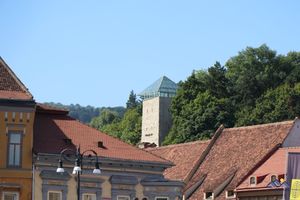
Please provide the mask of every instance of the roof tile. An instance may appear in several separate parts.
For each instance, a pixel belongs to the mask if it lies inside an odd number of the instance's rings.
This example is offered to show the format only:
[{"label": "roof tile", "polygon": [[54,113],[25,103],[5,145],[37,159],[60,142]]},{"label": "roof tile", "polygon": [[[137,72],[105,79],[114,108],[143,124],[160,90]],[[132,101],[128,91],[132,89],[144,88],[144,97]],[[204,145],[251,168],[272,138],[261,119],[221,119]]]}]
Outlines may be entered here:
[{"label": "roof tile", "polygon": [[[154,162],[168,164],[172,164],[172,163],[143,150],[137,148],[101,132],[82,123],[66,115],[42,112],[37,112],[35,117],[34,130],[34,151],[38,153],[42,153],[59,154],[61,150],[71,145],[65,143],[64,139],[71,139],[72,142],[71,147],[80,146],[82,151],[92,149],[97,152],[98,156],[114,159]],[[105,148],[98,148],[98,141],[102,141]]]},{"label": "roof tile", "polygon": [[[283,142],[290,130],[294,122],[295,121],[282,122],[244,127],[224,129],[210,151],[205,160],[190,181],[185,189],[186,190],[196,183],[203,175],[207,175],[207,176],[204,182],[193,194],[189,199],[198,199],[203,197],[203,193],[206,192],[212,191],[222,184],[229,175],[236,171],[235,175],[231,182],[225,187],[228,189],[234,189],[241,180],[261,159],[277,145]],[[225,199],[225,190],[219,197],[215,199]]]},{"label": "roof tile", "polygon": [[164,175],[166,178],[174,180],[181,180],[181,181],[185,180],[188,175],[200,157],[203,152],[209,144],[209,140],[207,141],[199,141],[172,145],[155,148],[147,148],[146,150],[154,154],[170,161],[174,163],[176,165],[172,167],[165,170]]},{"label": "roof tile", "polygon": [[[300,152],[300,147],[296,147],[294,148],[280,148],[250,175],[246,177],[246,179],[237,187],[237,191],[238,190],[252,189],[250,190],[261,188],[266,188],[267,186],[271,181],[271,176],[274,175],[279,176],[286,173],[286,164],[287,156],[288,152]],[[249,178],[253,176],[256,177],[264,177],[254,186],[250,186]]]},{"label": "roof tile", "polygon": [[8,99],[27,100],[32,100],[33,98],[32,96],[25,86],[18,78],[0,56],[0,99]]}]

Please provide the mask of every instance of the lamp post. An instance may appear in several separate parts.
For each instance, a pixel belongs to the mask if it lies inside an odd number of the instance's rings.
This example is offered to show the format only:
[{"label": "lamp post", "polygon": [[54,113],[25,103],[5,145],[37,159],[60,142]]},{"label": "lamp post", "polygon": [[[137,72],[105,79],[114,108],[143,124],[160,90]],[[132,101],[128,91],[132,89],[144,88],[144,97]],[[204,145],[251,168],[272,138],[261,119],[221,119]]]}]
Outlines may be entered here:
[{"label": "lamp post", "polygon": [[[78,147],[75,152],[73,149],[68,148],[64,149],[60,152],[60,156],[59,163],[58,167],[56,171],[58,173],[62,173],[65,171],[63,167],[63,158],[68,161],[74,162],[75,160],[75,166],[74,166],[72,174],[76,175],[77,173],[77,200],[80,200],[80,175],[82,174],[83,160],[85,154],[89,152],[90,153],[94,154],[94,156],[96,156],[95,168],[93,170],[93,174],[101,174],[101,171],[99,167],[98,157],[97,153],[93,150],[87,150],[82,153],[80,151],[80,147]],[[71,154],[75,156],[75,159],[73,159],[67,158],[65,154],[67,152],[73,153]],[[91,154],[89,154],[88,157],[91,157]],[[67,155],[71,155],[69,153]]]}]

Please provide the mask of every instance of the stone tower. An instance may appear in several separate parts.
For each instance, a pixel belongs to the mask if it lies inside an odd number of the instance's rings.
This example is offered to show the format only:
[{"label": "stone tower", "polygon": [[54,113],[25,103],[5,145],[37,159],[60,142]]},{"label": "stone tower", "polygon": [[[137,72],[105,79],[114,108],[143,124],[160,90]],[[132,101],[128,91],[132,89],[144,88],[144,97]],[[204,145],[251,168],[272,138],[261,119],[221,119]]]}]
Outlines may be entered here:
[{"label": "stone tower", "polygon": [[160,146],[164,138],[169,131],[172,124],[171,115],[169,111],[170,106],[171,102],[171,98],[175,96],[177,88],[177,84],[165,76],[163,76],[139,94],[138,95],[142,98],[143,102],[142,125],[142,132],[141,143],[154,143],[158,146]]}]

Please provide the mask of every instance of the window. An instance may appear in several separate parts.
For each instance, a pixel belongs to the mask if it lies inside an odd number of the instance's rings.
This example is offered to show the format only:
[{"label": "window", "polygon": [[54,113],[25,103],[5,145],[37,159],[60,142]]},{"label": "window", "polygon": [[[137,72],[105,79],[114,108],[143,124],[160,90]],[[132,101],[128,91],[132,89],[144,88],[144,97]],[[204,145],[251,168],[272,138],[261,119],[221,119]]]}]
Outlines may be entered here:
[{"label": "window", "polygon": [[226,191],[226,198],[235,198],[236,196],[233,190],[230,190]]},{"label": "window", "polygon": [[96,194],[89,194],[85,193],[84,195],[83,193],[82,199],[85,200],[96,200]]},{"label": "window", "polygon": [[117,196],[117,200],[130,200],[130,197],[128,196]]},{"label": "window", "polygon": [[273,181],[277,180],[277,176],[276,175],[272,175],[271,178],[271,182],[275,182]]},{"label": "window", "polygon": [[256,177],[252,176],[251,178],[250,176],[250,185],[256,185]]},{"label": "window", "polygon": [[19,200],[19,193],[17,192],[3,192],[2,199],[3,200]]},{"label": "window", "polygon": [[14,122],[15,121],[16,113],[14,111],[12,114],[12,121]]},{"label": "window", "polygon": [[5,121],[8,121],[8,112],[5,112]]},{"label": "window", "polygon": [[205,193],[204,194],[204,199],[213,199],[213,192],[207,192]]},{"label": "window", "polygon": [[58,191],[49,191],[48,194],[47,200],[62,200],[62,193]]},{"label": "window", "polygon": [[168,200],[170,198],[166,197],[155,197],[155,200]]},{"label": "window", "polygon": [[21,145],[22,133],[20,132],[9,132],[9,136],[8,151],[8,166],[19,167],[21,164]]},{"label": "window", "polygon": [[19,116],[19,121],[22,122],[23,120],[23,113],[21,112]]}]

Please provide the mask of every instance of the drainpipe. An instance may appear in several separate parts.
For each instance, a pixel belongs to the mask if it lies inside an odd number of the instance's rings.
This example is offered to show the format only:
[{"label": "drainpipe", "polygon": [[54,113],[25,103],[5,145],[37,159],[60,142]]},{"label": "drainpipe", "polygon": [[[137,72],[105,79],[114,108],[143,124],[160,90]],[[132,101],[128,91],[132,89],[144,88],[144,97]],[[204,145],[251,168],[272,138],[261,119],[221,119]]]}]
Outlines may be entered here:
[{"label": "drainpipe", "polygon": [[35,166],[33,163],[32,174],[33,178],[32,179],[32,200],[36,199],[34,198],[35,196],[35,189],[34,191],[35,185]]}]

